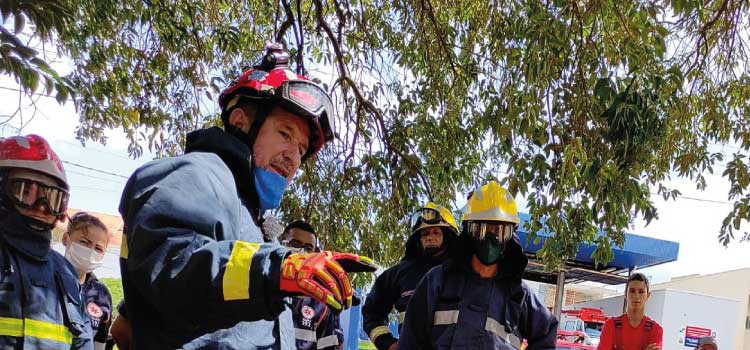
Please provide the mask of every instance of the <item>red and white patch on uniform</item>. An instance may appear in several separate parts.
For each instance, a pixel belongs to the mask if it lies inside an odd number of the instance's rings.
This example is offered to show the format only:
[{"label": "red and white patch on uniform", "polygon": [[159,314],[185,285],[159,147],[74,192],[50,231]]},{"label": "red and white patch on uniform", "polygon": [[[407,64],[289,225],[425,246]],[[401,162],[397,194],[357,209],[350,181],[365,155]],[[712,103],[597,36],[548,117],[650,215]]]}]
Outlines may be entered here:
[{"label": "red and white patch on uniform", "polygon": [[89,302],[86,306],[87,313],[91,316],[93,317],[100,318],[103,316],[103,311],[98,305],[93,302]]},{"label": "red and white patch on uniform", "polygon": [[304,318],[308,319],[312,319],[315,313],[314,309],[309,306],[306,305],[302,307],[301,312]]}]

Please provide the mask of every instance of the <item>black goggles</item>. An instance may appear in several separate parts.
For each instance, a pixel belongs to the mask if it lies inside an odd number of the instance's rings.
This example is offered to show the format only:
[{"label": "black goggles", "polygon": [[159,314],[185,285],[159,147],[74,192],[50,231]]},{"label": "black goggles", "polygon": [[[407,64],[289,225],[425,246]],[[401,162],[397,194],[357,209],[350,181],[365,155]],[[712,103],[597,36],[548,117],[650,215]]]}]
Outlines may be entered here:
[{"label": "black goggles", "polygon": [[65,213],[68,204],[69,194],[67,190],[58,186],[48,185],[41,182],[29,179],[19,178],[12,178],[4,181],[3,192],[13,200],[14,204],[26,209],[33,209],[42,204],[51,215],[59,216]]},{"label": "black goggles", "polygon": [[442,220],[440,214],[437,210],[426,208],[422,208],[417,211],[412,215],[411,222],[411,226],[413,227],[420,223],[424,223],[432,225],[433,224],[438,224]]},{"label": "black goggles", "polygon": [[423,223],[430,225],[434,225],[438,224],[442,222],[450,225],[449,218],[453,215],[445,208],[440,208],[440,210],[429,208],[421,208],[413,213],[411,219],[411,227],[413,228],[417,226],[418,224]]},{"label": "black goggles", "polygon": [[516,229],[516,224],[507,222],[487,222],[471,221],[464,224],[464,230],[469,236],[479,240],[482,240],[488,238],[494,239],[501,243],[505,243],[512,239],[513,234]]}]

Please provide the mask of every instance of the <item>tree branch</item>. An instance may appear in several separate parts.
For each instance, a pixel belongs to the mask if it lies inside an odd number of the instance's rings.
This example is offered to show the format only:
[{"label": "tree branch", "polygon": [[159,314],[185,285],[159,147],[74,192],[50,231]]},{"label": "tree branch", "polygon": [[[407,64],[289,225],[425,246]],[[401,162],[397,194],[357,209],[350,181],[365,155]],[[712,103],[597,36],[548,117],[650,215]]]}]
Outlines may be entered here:
[{"label": "tree branch", "polygon": [[295,19],[293,11],[290,4],[289,4],[288,0],[280,0],[285,12],[286,18],[279,29],[276,35],[275,39],[277,43],[284,43],[284,37],[288,29],[294,25]]},{"label": "tree branch", "polygon": [[323,15],[323,6],[320,0],[313,0],[316,8],[316,15],[319,28],[322,28],[328,37],[333,47],[336,58],[337,68],[339,72],[339,80],[351,88],[358,103],[366,111],[373,115],[383,133],[383,138],[388,150],[394,152],[414,169],[416,170],[430,199],[433,199],[431,187],[427,178],[418,164],[414,164],[403,152],[391,142],[389,133],[385,123],[385,119],[382,114],[375,105],[364,97],[358,87],[350,76],[344,62],[344,57],[339,43],[330,27],[326,22]]}]

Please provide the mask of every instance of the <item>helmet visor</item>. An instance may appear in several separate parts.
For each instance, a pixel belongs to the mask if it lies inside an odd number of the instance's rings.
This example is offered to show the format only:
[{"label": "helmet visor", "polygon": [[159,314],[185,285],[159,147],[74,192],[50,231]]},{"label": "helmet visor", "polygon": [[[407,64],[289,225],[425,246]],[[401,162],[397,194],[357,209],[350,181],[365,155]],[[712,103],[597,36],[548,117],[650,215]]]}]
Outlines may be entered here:
[{"label": "helmet visor", "polygon": [[333,115],[333,109],[331,100],[328,94],[318,84],[304,80],[289,80],[284,82],[279,90],[277,90],[277,97],[280,98],[285,108],[291,112],[307,117],[320,126],[322,132],[322,136],[325,141],[332,141],[333,135],[328,118]]},{"label": "helmet visor", "polygon": [[486,237],[494,239],[501,243],[509,242],[517,226],[513,223],[507,222],[491,222],[471,221],[466,223],[465,230],[469,236],[478,240],[482,240]]},{"label": "helmet visor", "polygon": [[443,207],[439,207],[439,209],[427,208],[422,207],[418,210],[412,215],[411,220],[411,226],[414,230],[418,225],[422,223],[430,225],[436,225],[441,223],[447,226],[454,227],[450,224],[455,221],[452,218],[452,214],[448,209]]},{"label": "helmet visor", "polygon": [[16,205],[26,209],[32,209],[40,205],[44,205],[50,214],[57,216],[61,215],[66,211],[69,197],[68,191],[61,187],[48,185],[31,179],[16,178],[7,180],[4,189],[5,193],[13,200]]}]

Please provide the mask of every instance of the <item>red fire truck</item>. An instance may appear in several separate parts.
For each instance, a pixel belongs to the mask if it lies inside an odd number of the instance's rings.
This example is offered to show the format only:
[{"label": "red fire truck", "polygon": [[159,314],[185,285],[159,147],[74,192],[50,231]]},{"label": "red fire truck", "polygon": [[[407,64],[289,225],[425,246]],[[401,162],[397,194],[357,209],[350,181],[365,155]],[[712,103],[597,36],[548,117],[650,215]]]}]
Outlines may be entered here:
[{"label": "red fire truck", "polygon": [[559,325],[559,330],[567,333],[572,332],[583,336],[582,343],[586,345],[598,345],[603,325],[608,318],[601,309],[593,308],[583,308],[575,310],[566,310],[562,311],[561,319]]}]

